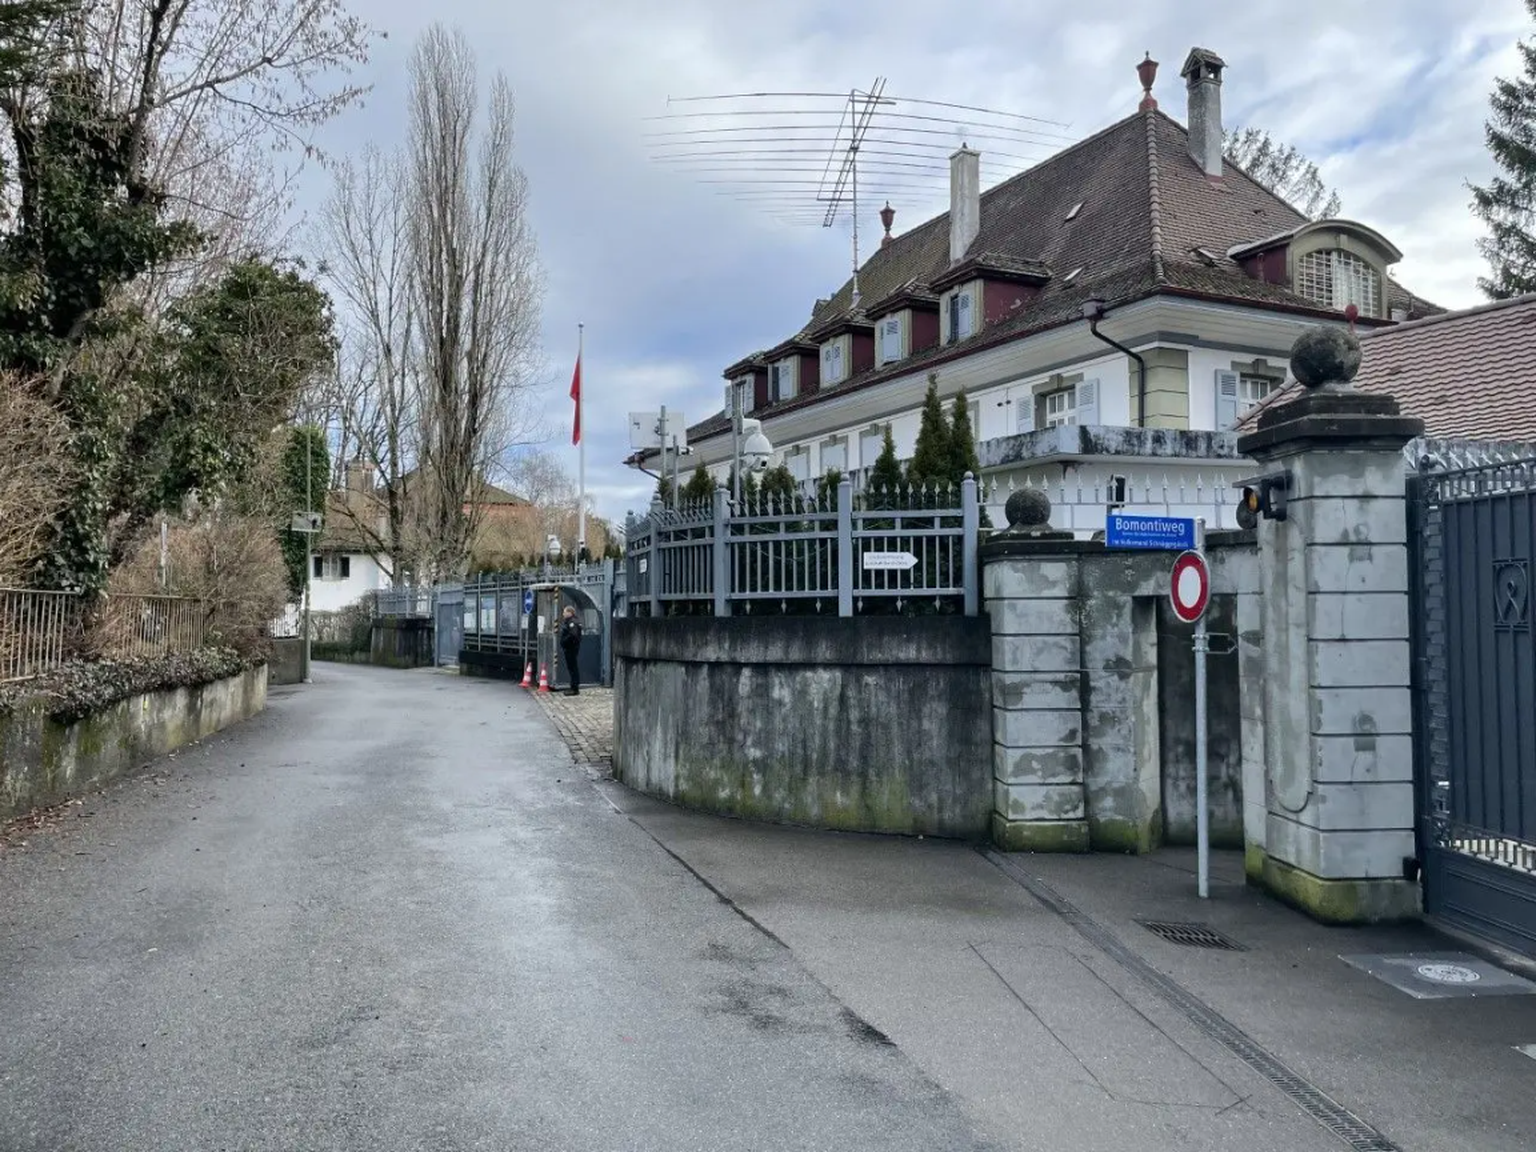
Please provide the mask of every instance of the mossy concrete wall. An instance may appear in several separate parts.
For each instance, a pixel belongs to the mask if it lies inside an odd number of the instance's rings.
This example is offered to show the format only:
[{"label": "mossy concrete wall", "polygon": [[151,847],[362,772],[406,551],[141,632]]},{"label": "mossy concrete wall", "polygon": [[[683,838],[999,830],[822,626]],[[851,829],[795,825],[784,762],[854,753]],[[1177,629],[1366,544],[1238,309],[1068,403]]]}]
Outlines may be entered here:
[{"label": "mossy concrete wall", "polygon": [[273,650],[269,663],[269,684],[273,686],[283,686],[296,685],[303,681],[303,672],[304,641],[302,637],[276,639],[273,643]]},{"label": "mossy concrete wall", "polygon": [[63,724],[50,718],[46,701],[24,702],[0,719],[0,820],[63,801],[102,785],[147,761],[208,737],[263,710],[267,699],[268,669],[264,666],[201,687],[172,689],[133,696],[73,723]]},{"label": "mossy concrete wall", "polygon": [[987,618],[776,618],[627,619],[615,621],[614,772],[629,787],[696,809],[733,816],[831,829],[985,839],[992,805],[992,735],[989,712],[991,635]]},{"label": "mossy concrete wall", "polygon": [[[1111,550],[1097,540],[1002,535],[983,545],[984,587],[994,622],[994,724],[998,743],[996,841],[1009,849],[1145,852],[1165,844],[1193,844],[1196,819],[1193,628],[1174,619],[1168,602],[1171,553]],[[1225,532],[1207,537],[1213,591],[1207,624],[1215,642],[1207,663],[1209,775],[1213,844],[1243,846],[1245,782],[1262,801],[1262,648],[1251,627],[1259,591],[1257,549],[1252,533]]]},{"label": "mossy concrete wall", "polygon": [[424,619],[406,618],[386,618],[374,621],[371,634],[371,648],[369,662],[379,666],[407,669],[434,666],[436,659],[433,621]]}]

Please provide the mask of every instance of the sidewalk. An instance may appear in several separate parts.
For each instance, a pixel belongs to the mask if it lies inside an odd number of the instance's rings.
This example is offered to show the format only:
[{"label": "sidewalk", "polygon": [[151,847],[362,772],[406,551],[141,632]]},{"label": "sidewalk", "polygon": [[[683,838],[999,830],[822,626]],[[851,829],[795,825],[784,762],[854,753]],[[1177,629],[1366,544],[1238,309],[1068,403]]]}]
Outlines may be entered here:
[{"label": "sidewalk", "polygon": [[[1536,1146],[1536,1063],[1514,1046],[1536,1043],[1536,996],[1416,1000],[1342,962],[1340,955],[1454,949],[1425,928],[1325,929],[1243,885],[1238,856],[1218,854],[1211,901],[1195,898],[1192,853],[1168,850],[1148,857],[996,856],[955,843],[834,834],[756,825],[687,813],[605,782],[610,802],[787,949],[881,1037],[900,1046],[1004,1148],[1096,1151],[1201,1149],[1288,1152],[1348,1148],[1369,1152],[1524,1152]],[[1242,951],[1185,947],[1163,941],[1136,922],[1146,918],[1207,923],[1240,944]]]},{"label": "sidewalk", "polygon": [[612,771],[613,689],[597,687],[583,687],[579,696],[571,697],[558,691],[546,692],[531,691],[550,717],[569,750],[575,762],[601,777],[611,777]]}]

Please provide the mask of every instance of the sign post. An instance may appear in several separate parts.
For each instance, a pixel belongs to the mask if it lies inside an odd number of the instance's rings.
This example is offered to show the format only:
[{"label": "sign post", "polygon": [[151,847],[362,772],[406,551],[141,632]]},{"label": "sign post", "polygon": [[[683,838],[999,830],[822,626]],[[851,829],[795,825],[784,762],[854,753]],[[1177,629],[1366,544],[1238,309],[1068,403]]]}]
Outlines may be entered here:
[{"label": "sign post", "polygon": [[1204,900],[1209,894],[1208,747],[1207,676],[1208,633],[1205,615],[1210,596],[1209,570],[1203,553],[1204,537],[1204,520],[1196,519],[1194,523],[1194,548],[1177,557],[1172,569],[1170,594],[1173,610],[1180,620],[1194,624],[1193,646],[1195,669],[1195,761],[1196,783],[1198,896]]}]

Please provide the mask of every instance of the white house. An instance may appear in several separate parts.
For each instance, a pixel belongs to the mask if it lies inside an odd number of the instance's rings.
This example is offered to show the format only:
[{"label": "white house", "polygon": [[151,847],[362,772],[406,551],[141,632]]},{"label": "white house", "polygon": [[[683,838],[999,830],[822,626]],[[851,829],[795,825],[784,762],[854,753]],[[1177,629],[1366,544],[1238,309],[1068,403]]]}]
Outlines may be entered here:
[{"label": "white house", "polygon": [[1225,64],[1208,50],[1194,49],[1185,63],[1189,129],[1162,113],[1151,93],[1158,65],[1149,58],[1138,69],[1144,91],[1138,112],[982,194],[978,153],[964,147],[951,158],[951,210],[899,236],[889,232],[859,272],[857,298],[851,281],[815,309],[810,323],[779,345],[726,368],[725,408],[687,433],[695,457],[722,481],[731,467],[730,401],[733,387],[795,477],[808,481],[834,469],[858,476],[875,462],[887,427],[902,458],[912,453],[930,375],[947,401],[964,391],[970,406],[995,523],[1011,485],[1047,484],[1059,509],[1052,522],[1087,533],[1102,527],[1106,507],[1205,516],[1211,527],[1233,527],[1234,481],[1248,474],[1230,431],[1245,411],[1285,383],[1292,341],[1318,322],[1376,327],[1440,312],[1390,280],[1399,249],[1368,225],[1350,220],[1310,221],[1222,157],[1220,96]]}]

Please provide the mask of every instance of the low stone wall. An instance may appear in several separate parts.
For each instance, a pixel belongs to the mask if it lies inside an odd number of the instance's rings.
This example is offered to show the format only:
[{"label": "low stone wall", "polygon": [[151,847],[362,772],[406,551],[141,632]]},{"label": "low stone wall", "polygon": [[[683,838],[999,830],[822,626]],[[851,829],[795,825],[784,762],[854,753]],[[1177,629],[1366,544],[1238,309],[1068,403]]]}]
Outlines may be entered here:
[{"label": "low stone wall", "polygon": [[376,665],[397,668],[432,667],[435,663],[434,629],[432,620],[411,618],[386,618],[373,621],[370,662]]},{"label": "low stone wall", "polygon": [[990,690],[991,634],[987,618],[932,617],[620,619],[615,621],[615,775],[628,786],[688,807],[728,815],[832,829],[982,839],[988,834],[992,797],[992,732],[984,706]]},{"label": "low stone wall", "polygon": [[145,762],[212,735],[263,710],[267,698],[268,668],[261,666],[233,677],[194,688],[180,688],[136,695],[72,723],[63,724],[49,717],[47,701],[24,702],[0,719],[0,820],[56,803],[102,785]]},{"label": "low stone wall", "polygon": [[269,664],[269,686],[287,686],[299,684],[303,679],[304,640],[300,637],[296,638],[281,638],[273,641],[273,649]]}]

